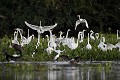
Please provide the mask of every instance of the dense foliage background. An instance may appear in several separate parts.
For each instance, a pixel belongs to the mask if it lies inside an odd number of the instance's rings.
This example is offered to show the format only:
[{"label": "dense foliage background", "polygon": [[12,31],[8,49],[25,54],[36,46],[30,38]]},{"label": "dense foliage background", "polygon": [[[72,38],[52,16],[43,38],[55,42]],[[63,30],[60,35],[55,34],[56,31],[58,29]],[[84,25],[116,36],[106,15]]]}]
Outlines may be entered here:
[{"label": "dense foliage background", "polygon": [[[111,32],[116,33],[116,30],[119,29],[120,25],[120,0],[0,0],[0,36],[9,35],[13,34],[14,28],[16,28],[18,27],[23,29],[27,31],[28,27],[25,25],[24,21],[28,21],[27,22],[32,24],[39,25],[39,21],[42,21],[42,25],[52,25],[56,23],[57,21],[58,25],[54,30],[53,32],[57,34],[59,30],[66,31],[68,28],[73,29],[74,29],[75,25],[75,21],[79,19],[78,18],[77,15],[80,14],[82,18],[86,19],[88,21],[90,29],[91,29],[96,32],[102,32],[106,33],[107,32]],[[81,24],[79,28],[78,27],[76,32],[83,29],[85,25]],[[77,33],[73,33],[69,35],[73,35]],[[37,33],[36,31],[33,33]]]}]

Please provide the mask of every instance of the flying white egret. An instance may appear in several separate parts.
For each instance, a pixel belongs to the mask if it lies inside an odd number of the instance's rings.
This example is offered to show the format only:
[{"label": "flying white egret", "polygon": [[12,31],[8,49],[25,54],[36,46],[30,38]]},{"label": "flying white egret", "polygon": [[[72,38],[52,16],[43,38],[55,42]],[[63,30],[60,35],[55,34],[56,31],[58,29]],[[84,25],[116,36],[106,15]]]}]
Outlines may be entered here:
[{"label": "flying white egret", "polygon": [[92,48],[92,47],[89,42],[89,32],[88,35],[88,42],[86,46],[87,49],[91,50]]},{"label": "flying white egret", "polygon": [[84,19],[80,18],[80,15],[76,15],[79,17],[79,20],[77,20],[75,26],[75,31],[77,27],[80,23],[85,23],[86,27],[89,28],[88,24],[86,20],[87,19]]},{"label": "flying white egret", "polygon": [[90,38],[93,40],[95,40],[95,37],[93,35],[94,33],[91,29],[90,34]]},{"label": "flying white egret", "polygon": [[44,31],[48,31],[52,29],[57,26],[57,23],[54,24],[56,25],[48,26],[41,26],[41,20],[40,22],[40,26],[33,25],[28,23],[25,21],[25,24],[32,29],[37,31],[38,33],[38,43],[37,44],[41,43],[40,42],[40,34],[46,32]]}]

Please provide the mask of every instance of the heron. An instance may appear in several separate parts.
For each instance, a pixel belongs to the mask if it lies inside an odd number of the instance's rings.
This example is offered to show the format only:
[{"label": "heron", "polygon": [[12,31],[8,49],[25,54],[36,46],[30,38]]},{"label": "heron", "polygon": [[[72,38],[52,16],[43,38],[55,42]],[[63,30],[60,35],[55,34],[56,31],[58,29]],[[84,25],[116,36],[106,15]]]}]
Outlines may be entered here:
[{"label": "heron", "polygon": [[79,17],[79,20],[77,20],[75,26],[75,31],[77,27],[80,23],[85,23],[86,27],[89,28],[88,23],[86,20],[87,19],[84,19],[80,18],[80,15],[76,15]]},{"label": "heron", "polygon": [[95,40],[95,37],[93,35],[94,33],[91,29],[90,31],[90,38],[93,40]]},{"label": "heron", "polygon": [[99,42],[98,48],[102,50],[103,51],[107,51],[107,45],[105,43],[105,37],[101,37],[100,44]]},{"label": "heron", "polygon": [[65,50],[64,48],[64,50],[60,51],[62,50],[54,50],[57,54],[54,58],[55,62],[57,60],[61,53],[62,52],[66,51]]},{"label": "heron", "polygon": [[79,32],[78,35],[77,42],[75,44],[74,37],[73,38],[72,36],[73,40],[69,42],[68,47],[72,50],[77,48],[78,46],[80,36],[81,32]]},{"label": "heron", "polygon": [[48,31],[52,29],[57,26],[57,23],[53,24],[55,25],[47,26],[41,26],[41,20],[40,22],[40,26],[30,24],[26,21],[25,20],[25,24],[32,29],[37,31],[38,33],[38,42],[37,42],[39,45],[40,41],[40,34],[46,32],[44,31]]},{"label": "heron", "polygon": [[87,49],[91,50],[92,48],[92,47],[89,42],[89,32],[88,35],[88,42],[86,46]]}]

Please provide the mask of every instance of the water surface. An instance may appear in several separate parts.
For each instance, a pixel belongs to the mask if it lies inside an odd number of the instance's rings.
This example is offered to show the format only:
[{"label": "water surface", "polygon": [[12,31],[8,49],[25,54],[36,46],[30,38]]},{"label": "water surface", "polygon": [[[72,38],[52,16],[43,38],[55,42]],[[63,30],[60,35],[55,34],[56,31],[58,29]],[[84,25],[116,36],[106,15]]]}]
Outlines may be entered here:
[{"label": "water surface", "polygon": [[120,63],[118,62],[107,61],[103,61],[95,62],[97,61],[91,62],[87,61],[84,61],[77,64],[70,64],[67,62],[17,62],[13,63],[3,62],[0,63],[0,80],[120,80]]}]

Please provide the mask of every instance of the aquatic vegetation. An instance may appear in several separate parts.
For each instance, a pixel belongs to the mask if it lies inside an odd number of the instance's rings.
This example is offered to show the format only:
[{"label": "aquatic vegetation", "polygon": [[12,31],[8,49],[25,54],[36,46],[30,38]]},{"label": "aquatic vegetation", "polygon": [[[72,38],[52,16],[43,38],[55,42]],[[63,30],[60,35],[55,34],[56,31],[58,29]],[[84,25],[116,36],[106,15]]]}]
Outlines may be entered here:
[{"label": "aquatic vegetation", "polygon": [[[100,41],[101,40],[96,40],[94,41],[90,39],[90,43],[92,47],[92,49],[90,50],[86,49],[87,42],[87,38],[85,38],[83,42],[78,44],[80,45],[75,49],[72,50],[66,46],[63,46],[61,43],[59,48],[58,46],[57,49],[64,50],[65,48],[65,51],[61,53],[61,55],[63,54],[67,55],[72,58],[76,56],[80,56],[82,62],[83,61],[111,61],[120,60],[120,53],[118,49],[116,49],[104,51],[101,50],[97,47]],[[56,54],[54,51],[50,54],[48,54],[45,50],[47,47],[47,41],[46,37],[43,42],[42,38],[40,38],[41,43],[38,48],[36,53],[34,54],[34,58],[32,57],[32,53],[35,48],[35,46],[37,42],[37,38],[35,36],[35,39],[31,41],[31,43],[24,46],[23,48],[22,55],[23,55],[22,60],[25,61],[53,61]],[[14,49],[9,47],[10,43],[12,39],[13,38],[9,38],[6,36],[4,37],[0,40],[1,45],[0,48],[0,59],[1,61],[5,61],[5,58],[3,54],[2,53],[2,49],[6,49],[12,56],[15,52],[16,53]],[[112,34],[104,34],[105,38],[106,36],[106,42],[104,43],[110,43],[115,44],[119,41],[116,40],[116,35]]]}]

